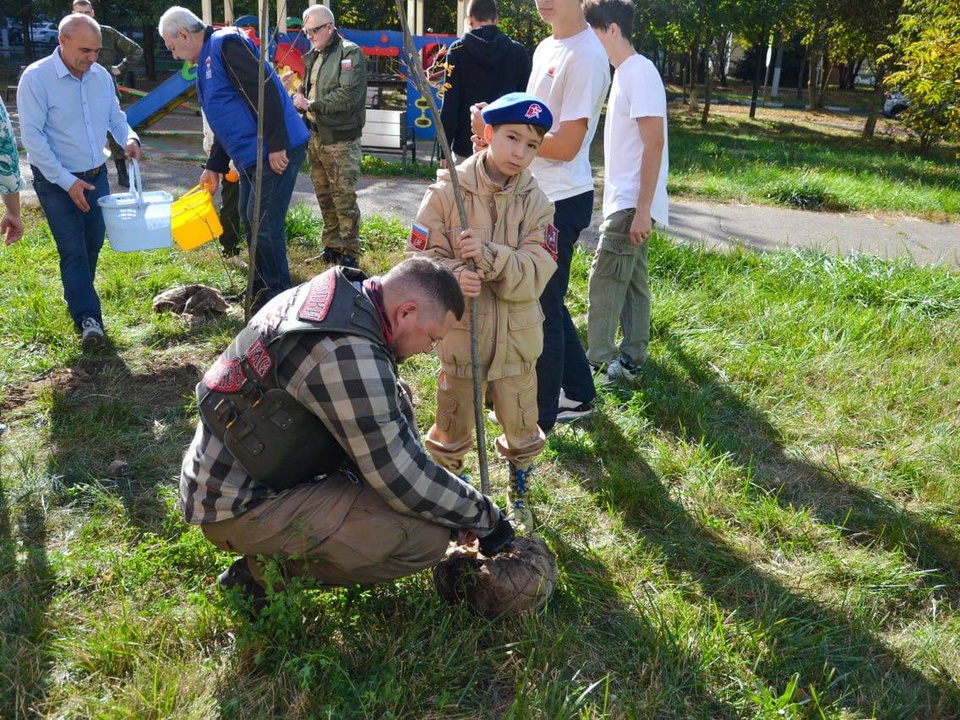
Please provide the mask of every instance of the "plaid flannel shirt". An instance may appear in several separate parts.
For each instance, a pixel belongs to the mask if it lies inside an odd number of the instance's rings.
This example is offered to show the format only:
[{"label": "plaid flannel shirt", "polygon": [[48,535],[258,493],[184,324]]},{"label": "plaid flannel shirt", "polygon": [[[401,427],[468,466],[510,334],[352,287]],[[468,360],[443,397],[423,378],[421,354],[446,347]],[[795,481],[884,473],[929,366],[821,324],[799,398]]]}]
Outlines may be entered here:
[{"label": "plaid flannel shirt", "polygon": [[[350,456],[360,476],[396,511],[420,517],[452,529],[472,530],[483,536],[495,526],[501,514],[492,501],[470,485],[433,462],[420,442],[409,397],[399,386],[394,359],[385,348],[355,335],[303,334],[278,365],[278,384],[319,417]],[[223,443],[209,431],[201,420],[183,462],[180,485],[182,510],[189,524],[210,523],[236,517],[254,504],[270,499],[277,493],[255,482],[236,461]]]}]

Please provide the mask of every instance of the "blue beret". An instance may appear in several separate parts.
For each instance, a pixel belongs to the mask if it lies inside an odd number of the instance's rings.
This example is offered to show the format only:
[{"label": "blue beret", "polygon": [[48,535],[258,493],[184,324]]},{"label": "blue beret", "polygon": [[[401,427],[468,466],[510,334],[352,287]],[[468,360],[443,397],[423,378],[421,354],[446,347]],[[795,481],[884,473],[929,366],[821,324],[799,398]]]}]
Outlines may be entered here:
[{"label": "blue beret", "polygon": [[543,127],[549,131],[553,124],[553,116],[548,107],[538,98],[526,92],[513,92],[502,96],[482,109],[482,117],[485,123],[492,125],[511,124],[529,124]]}]

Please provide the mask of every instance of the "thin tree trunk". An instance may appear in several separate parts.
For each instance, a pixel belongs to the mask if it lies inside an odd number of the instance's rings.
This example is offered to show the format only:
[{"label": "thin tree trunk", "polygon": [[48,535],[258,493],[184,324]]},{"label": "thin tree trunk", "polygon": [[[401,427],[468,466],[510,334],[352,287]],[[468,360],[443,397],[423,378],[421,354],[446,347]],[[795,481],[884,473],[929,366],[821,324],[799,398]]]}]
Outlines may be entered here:
[{"label": "thin tree trunk", "polygon": [[[749,114],[750,119],[755,119],[760,84],[763,80],[764,76],[765,62],[766,54],[760,45],[760,50],[757,54],[756,66],[752,84],[752,90]],[[768,36],[765,30],[763,37]]]}]

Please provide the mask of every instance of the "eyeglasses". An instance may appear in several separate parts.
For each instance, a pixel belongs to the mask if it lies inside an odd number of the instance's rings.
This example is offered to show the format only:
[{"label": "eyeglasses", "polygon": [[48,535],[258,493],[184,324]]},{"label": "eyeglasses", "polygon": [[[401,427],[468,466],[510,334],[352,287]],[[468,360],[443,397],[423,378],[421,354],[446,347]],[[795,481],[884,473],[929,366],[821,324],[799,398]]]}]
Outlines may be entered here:
[{"label": "eyeglasses", "polygon": [[333,22],[328,22],[312,28],[303,28],[303,32],[306,37],[310,38],[318,32],[325,28],[333,25]]}]

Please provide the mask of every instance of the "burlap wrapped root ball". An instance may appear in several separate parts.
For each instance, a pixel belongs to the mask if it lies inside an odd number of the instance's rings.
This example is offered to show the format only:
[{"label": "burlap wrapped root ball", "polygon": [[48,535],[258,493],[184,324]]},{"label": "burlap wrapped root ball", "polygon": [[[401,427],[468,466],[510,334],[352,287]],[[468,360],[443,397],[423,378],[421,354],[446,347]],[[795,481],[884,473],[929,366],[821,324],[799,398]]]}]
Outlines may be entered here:
[{"label": "burlap wrapped root ball", "polygon": [[227,302],[219,290],[202,284],[189,284],[164,291],[154,297],[152,309],[156,312],[170,312],[177,315],[182,319],[192,324],[198,324],[226,312],[229,306]]},{"label": "burlap wrapped root ball", "polygon": [[518,537],[510,547],[491,558],[476,552],[475,548],[453,544],[448,549],[444,557],[433,570],[434,584],[440,596],[451,604],[465,603],[472,612],[487,618],[518,615],[541,607],[553,591],[557,578],[557,566],[555,557],[541,537]]}]

